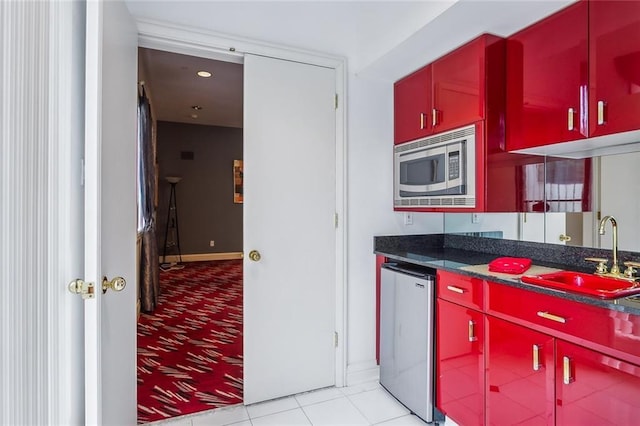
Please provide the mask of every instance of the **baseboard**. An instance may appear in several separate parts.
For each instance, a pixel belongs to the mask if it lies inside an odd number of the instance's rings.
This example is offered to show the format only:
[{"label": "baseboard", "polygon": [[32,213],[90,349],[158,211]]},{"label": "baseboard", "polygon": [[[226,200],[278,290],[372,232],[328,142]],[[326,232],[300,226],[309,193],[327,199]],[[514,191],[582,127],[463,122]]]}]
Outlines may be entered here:
[{"label": "baseboard", "polygon": [[[181,255],[182,262],[212,261],[213,260],[226,260],[243,259],[243,252],[227,252],[225,253],[211,253],[191,254]],[[176,255],[170,255],[165,257],[164,262],[167,263],[174,263],[180,261],[180,257]],[[160,263],[163,263],[162,255],[159,259]]]},{"label": "baseboard", "polygon": [[347,386],[352,386],[368,382],[379,381],[379,367],[375,360],[370,361],[347,365]]}]

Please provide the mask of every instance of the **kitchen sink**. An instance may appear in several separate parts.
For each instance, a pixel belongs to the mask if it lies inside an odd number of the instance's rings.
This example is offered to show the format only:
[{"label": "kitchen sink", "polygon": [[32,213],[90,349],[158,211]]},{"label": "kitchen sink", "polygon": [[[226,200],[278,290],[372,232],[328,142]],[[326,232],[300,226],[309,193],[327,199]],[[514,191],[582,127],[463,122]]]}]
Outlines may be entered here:
[{"label": "kitchen sink", "polygon": [[615,299],[640,294],[640,283],[626,280],[600,276],[591,274],[567,271],[562,271],[553,273],[537,275],[525,275],[521,277],[521,281],[525,283],[560,290],[577,293],[589,296],[594,296],[603,299]]}]

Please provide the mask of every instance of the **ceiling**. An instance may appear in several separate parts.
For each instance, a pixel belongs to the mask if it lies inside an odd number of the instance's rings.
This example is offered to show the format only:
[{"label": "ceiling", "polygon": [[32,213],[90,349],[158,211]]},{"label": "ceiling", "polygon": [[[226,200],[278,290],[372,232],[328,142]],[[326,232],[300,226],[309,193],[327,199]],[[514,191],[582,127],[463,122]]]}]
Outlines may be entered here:
[{"label": "ceiling", "polygon": [[[565,6],[575,0],[514,0],[384,1],[321,1],[307,0],[285,1],[214,1],[126,0],[129,10],[136,19],[145,19],[203,29],[228,36],[346,57],[349,72],[359,76],[394,81],[485,31],[506,36]],[[140,50],[142,73],[152,98],[155,116],[160,120],[234,127],[242,127],[242,65],[145,49]],[[194,77],[198,67],[213,70],[214,76],[208,79]],[[197,113],[189,108],[198,104],[204,108]],[[199,118],[190,118],[194,112]]]},{"label": "ceiling", "polygon": [[403,41],[454,4],[458,0],[402,1],[322,1],[314,0],[276,1],[226,1],[204,0],[193,1],[141,0],[126,0],[127,6],[134,17],[174,23],[185,26],[204,29],[226,35],[347,57],[352,71],[360,70]]},{"label": "ceiling", "polygon": [[[232,36],[344,57],[349,61],[349,69],[354,70],[374,61],[454,3],[454,1],[314,1],[305,0],[291,1],[177,1],[127,0],[127,6],[134,17],[205,29]],[[144,80],[152,101],[154,113],[157,120],[232,127],[242,127],[242,65],[141,48],[139,54],[141,69],[140,79]],[[213,77],[206,79],[196,77],[195,72],[201,69],[213,70]],[[203,110],[195,111],[190,108],[195,105],[203,106]]]},{"label": "ceiling", "polygon": [[[150,97],[154,116],[157,120],[195,124],[241,128],[243,119],[242,101],[243,97],[243,65],[238,63],[225,62],[139,47],[139,80],[144,82]],[[197,71],[208,71],[213,75],[207,79],[197,76]],[[194,109],[195,105],[202,109]]]}]

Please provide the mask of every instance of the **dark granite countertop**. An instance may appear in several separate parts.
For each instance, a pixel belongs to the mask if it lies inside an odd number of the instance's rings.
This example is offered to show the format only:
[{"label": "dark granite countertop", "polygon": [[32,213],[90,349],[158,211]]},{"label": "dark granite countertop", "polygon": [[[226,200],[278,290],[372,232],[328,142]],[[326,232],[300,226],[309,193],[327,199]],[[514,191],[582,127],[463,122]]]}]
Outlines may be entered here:
[{"label": "dark granite countertop", "polygon": [[[624,298],[613,300],[608,300],[522,283],[519,278],[504,278],[462,269],[471,265],[483,265],[500,256],[530,257],[535,265],[566,270],[591,273],[594,269],[593,265],[584,261],[584,257],[607,257],[609,251],[605,250],[503,240],[491,238],[473,237],[449,234],[432,234],[434,235],[390,236],[374,237],[374,253],[378,254],[399,262],[405,262],[430,268],[443,270],[487,280],[548,295],[623,312],[640,315],[640,301],[632,298]],[[640,255],[632,252],[621,252],[624,260],[637,259]],[[556,263],[544,259],[553,259]]]}]

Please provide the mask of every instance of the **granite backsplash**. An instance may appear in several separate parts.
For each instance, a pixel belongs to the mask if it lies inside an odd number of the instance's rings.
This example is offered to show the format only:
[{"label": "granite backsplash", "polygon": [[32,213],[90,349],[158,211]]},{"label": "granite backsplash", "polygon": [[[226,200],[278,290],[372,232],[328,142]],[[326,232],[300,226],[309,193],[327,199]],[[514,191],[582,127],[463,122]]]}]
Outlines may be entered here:
[{"label": "granite backsplash", "polygon": [[[586,272],[594,272],[596,264],[585,260],[588,257],[599,257],[608,259],[611,267],[612,249],[602,249],[520,241],[455,234],[425,234],[423,235],[379,236],[374,237],[374,252],[395,252],[399,251],[416,252],[427,249],[453,249],[492,254],[499,256],[525,257],[539,262],[570,266],[575,270]],[[640,261],[640,253],[624,251],[618,251],[618,260],[620,268],[625,260]]]}]

